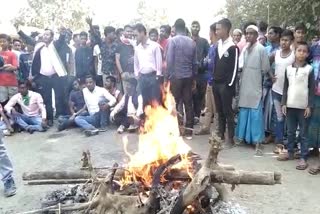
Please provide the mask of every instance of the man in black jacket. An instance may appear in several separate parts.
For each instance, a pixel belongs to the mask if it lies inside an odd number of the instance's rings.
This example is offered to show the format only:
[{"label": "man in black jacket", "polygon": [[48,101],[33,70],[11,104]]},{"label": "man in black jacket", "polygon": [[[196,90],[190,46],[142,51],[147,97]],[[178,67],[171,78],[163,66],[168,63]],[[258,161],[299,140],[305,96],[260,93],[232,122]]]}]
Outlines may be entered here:
[{"label": "man in black jacket", "polygon": [[55,93],[55,98],[56,116],[65,115],[67,114],[67,101],[66,103],[67,96],[65,96],[66,90],[67,74],[71,67],[70,60],[72,52],[67,44],[65,39],[66,33],[66,29],[61,28],[60,32],[60,36],[58,40],[54,41],[53,42],[54,34],[52,30],[46,29],[43,35],[42,42],[37,43],[35,47],[35,52],[31,70],[32,72],[32,78],[36,85],[37,90],[42,96],[46,107],[48,123],[49,127],[53,125],[53,118],[52,95],[52,88]]},{"label": "man in black jacket", "polygon": [[219,39],[218,44],[215,63],[215,67],[213,75],[213,92],[216,106],[216,110],[218,114],[218,133],[222,140],[224,138],[226,128],[226,124],[228,128],[228,144],[234,145],[234,113],[232,107],[232,101],[235,94],[235,84],[236,76],[238,68],[238,59],[239,53],[238,49],[232,40],[229,34],[232,26],[229,19],[222,19],[217,23],[216,28],[216,33]]}]

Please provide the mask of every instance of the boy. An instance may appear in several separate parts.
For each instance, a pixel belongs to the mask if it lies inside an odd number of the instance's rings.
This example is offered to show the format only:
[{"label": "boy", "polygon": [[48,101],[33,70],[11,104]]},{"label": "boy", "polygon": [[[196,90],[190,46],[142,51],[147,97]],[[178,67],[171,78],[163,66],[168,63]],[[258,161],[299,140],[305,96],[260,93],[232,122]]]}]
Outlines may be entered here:
[{"label": "boy", "polygon": [[294,42],[291,47],[291,49],[295,50],[297,47],[298,43],[303,42],[305,42],[305,38],[307,31],[307,30],[306,26],[302,23],[301,23],[297,25],[296,26],[294,30]]},{"label": "boy", "polygon": [[295,60],[295,56],[294,51],[291,50],[290,47],[294,39],[292,31],[286,29],[281,35],[280,41],[280,45],[281,49],[276,51],[275,56],[275,76],[270,72],[272,79],[273,84],[272,87],[272,94],[273,102],[277,117],[276,124],[274,132],[276,136],[275,140],[276,140],[277,147],[275,153],[280,152],[279,149],[283,148],[284,122],[284,116],[282,112],[281,105],[281,101],[283,93],[283,89],[285,78],[285,72],[287,67],[293,64]]},{"label": "boy", "polygon": [[136,130],[138,126],[136,126],[139,122],[139,118],[143,113],[143,101],[142,96],[137,94],[136,90],[137,84],[137,80],[133,78],[132,78],[128,80],[127,91],[128,93],[123,96],[121,100],[115,107],[113,111],[111,112],[110,117],[111,121],[114,121],[119,127],[117,131],[120,135],[122,133],[127,129],[130,131]]},{"label": "boy", "polygon": [[14,73],[17,69],[18,65],[18,61],[16,56],[13,52],[9,50],[9,45],[11,41],[10,37],[8,35],[4,34],[0,34],[0,48],[1,46],[0,56],[3,57],[4,61],[4,65],[0,67],[0,103],[4,104],[7,100],[17,93],[17,81],[15,73]]},{"label": "boy", "polygon": [[311,108],[313,107],[314,87],[314,76],[312,66],[306,63],[306,61],[309,54],[308,44],[305,42],[298,42],[295,51],[295,63],[287,68],[285,74],[285,78],[282,101],[282,113],[287,116],[288,138],[288,153],[282,154],[277,158],[280,161],[294,160],[294,152],[296,132],[298,125],[300,131],[301,157],[296,169],[301,170],[305,170],[308,166],[307,162],[308,150],[307,134],[309,117],[311,116]]}]

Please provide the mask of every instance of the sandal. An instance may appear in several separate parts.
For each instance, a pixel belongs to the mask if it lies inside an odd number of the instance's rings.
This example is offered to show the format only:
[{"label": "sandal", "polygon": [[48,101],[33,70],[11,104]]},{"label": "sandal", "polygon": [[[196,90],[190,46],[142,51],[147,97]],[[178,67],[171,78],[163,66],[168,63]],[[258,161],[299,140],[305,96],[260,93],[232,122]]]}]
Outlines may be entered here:
[{"label": "sandal", "polygon": [[256,154],[254,155],[259,156],[263,156],[263,151],[262,150],[263,146],[262,148],[261,144],[257,144],[256,147]]},{"label": "sandal", "polygon": [[292,154],[286,153],[282,153],[278,156],[277,160],[280,161],[285,161],[294,160],[294,156]]},{"label": "sandal", "polygon": [[280,154],[283,153],[284,147],[285,146],[281,144],[277,144],[275,149],[272,151],[276,154]]},{"label": "sandal", "polygon": [[314,175],[318,175],[320,172],[320,166],[311,168],[308,170],[309,174]]},{"label": "sandal", "polygon": [[304,170],[308,168],[308,164],[304,159],[300,159],[297,166],[296,167],[297,170]]}]

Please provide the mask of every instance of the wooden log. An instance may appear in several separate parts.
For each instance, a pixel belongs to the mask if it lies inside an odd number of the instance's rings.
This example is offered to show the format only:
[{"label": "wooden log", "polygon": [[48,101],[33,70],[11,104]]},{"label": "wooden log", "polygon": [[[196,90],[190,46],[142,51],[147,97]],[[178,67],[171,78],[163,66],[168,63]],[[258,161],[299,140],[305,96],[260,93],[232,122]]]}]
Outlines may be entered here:
[{"label": "wooden log", "polygon": [[[264,185],[272,185],[281,183],[281,174],[276,172],[262,172],[258,171],[254,172],[250,171],[238,171],[222,170],[209,170],[212,182],[232,184],[241,184]],[[88,172],[82,170],[80,171],[71,172],[63,171],[54,171],[52,172],[48,171],[29,173],[23,173],[23,180],[30,181],[28,184],[33,185],[58,184],[84,183],[91,178],[91,174]],[[172,181],[179,180],[185,181],[186,180],[190,180],[190,176],[186,170],[175,169],[171,169],[169,173],[165,175],[165,179]],[[124,173],[124,170],[121,169],[116,172],[114,177],[116,180],[120,180]],[[105,178],[111,172],[106,171],[98,173],[98,178]],[[39,182],[35,181],[39,180]]]},{"label": "wooden log", "polygon": [[93,182],[89,179],[54,179],[50,180],[32,180],[27,182],[28,185],[55,185],[72,184],[90,183]]},{"label": "wooden log", "polygon": [[41,180],[60,179],[90,179],[91,177],[91,173],[88,171],[37,171],[39,172],[24,173],[22,177],[23,180]]},{"label": "wooden log", "polygon": [[214,183],[238,184],[262,185],[270,185],[281,184],[281,173],[277,172],[264,172],[242,171],[228,171],[218,170],[215,170],[211,171],[211,182]]}]

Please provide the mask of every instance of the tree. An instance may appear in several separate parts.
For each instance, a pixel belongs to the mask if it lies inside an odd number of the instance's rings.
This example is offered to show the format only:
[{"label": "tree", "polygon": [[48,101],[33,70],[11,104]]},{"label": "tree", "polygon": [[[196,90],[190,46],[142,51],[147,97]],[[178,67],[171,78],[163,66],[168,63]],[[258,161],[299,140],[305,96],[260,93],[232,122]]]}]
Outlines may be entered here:
[{"label": "tree", "polygon": [[18,16],[13,21],[21,25],[25,25],[32,26],[40,28],[44,28],[48,27],[52,28],[62,26],[76,30],[82,29],[85,25],[85,17],[89,15],[90,10],[89,7],[84,4],[84,1],[80,0],[27,0],[28,4],[28,7],[21,9]]},{"label": "tree", "polygon": [[140,0],[138,4],[136,17],[131,21],[131,24],[142,23],[144,24],[147,29],[154,28],[158,28],[163,24],[168,24],[168,19],[167,10],[164,8],[155,8],[153,7],[144,0]]},{"label": "tree", "polygon": [[320,2],[313,0],[266,0],[226,0],[226,6],[224,12],[230,19],[235,27],[240,27],[244,23],[248,21],[261,21],[261,20],[269,22],[269,25],[289,26],[293,26],[301,22],[305,23],[311,35],[317,31],[320,31]]}]

